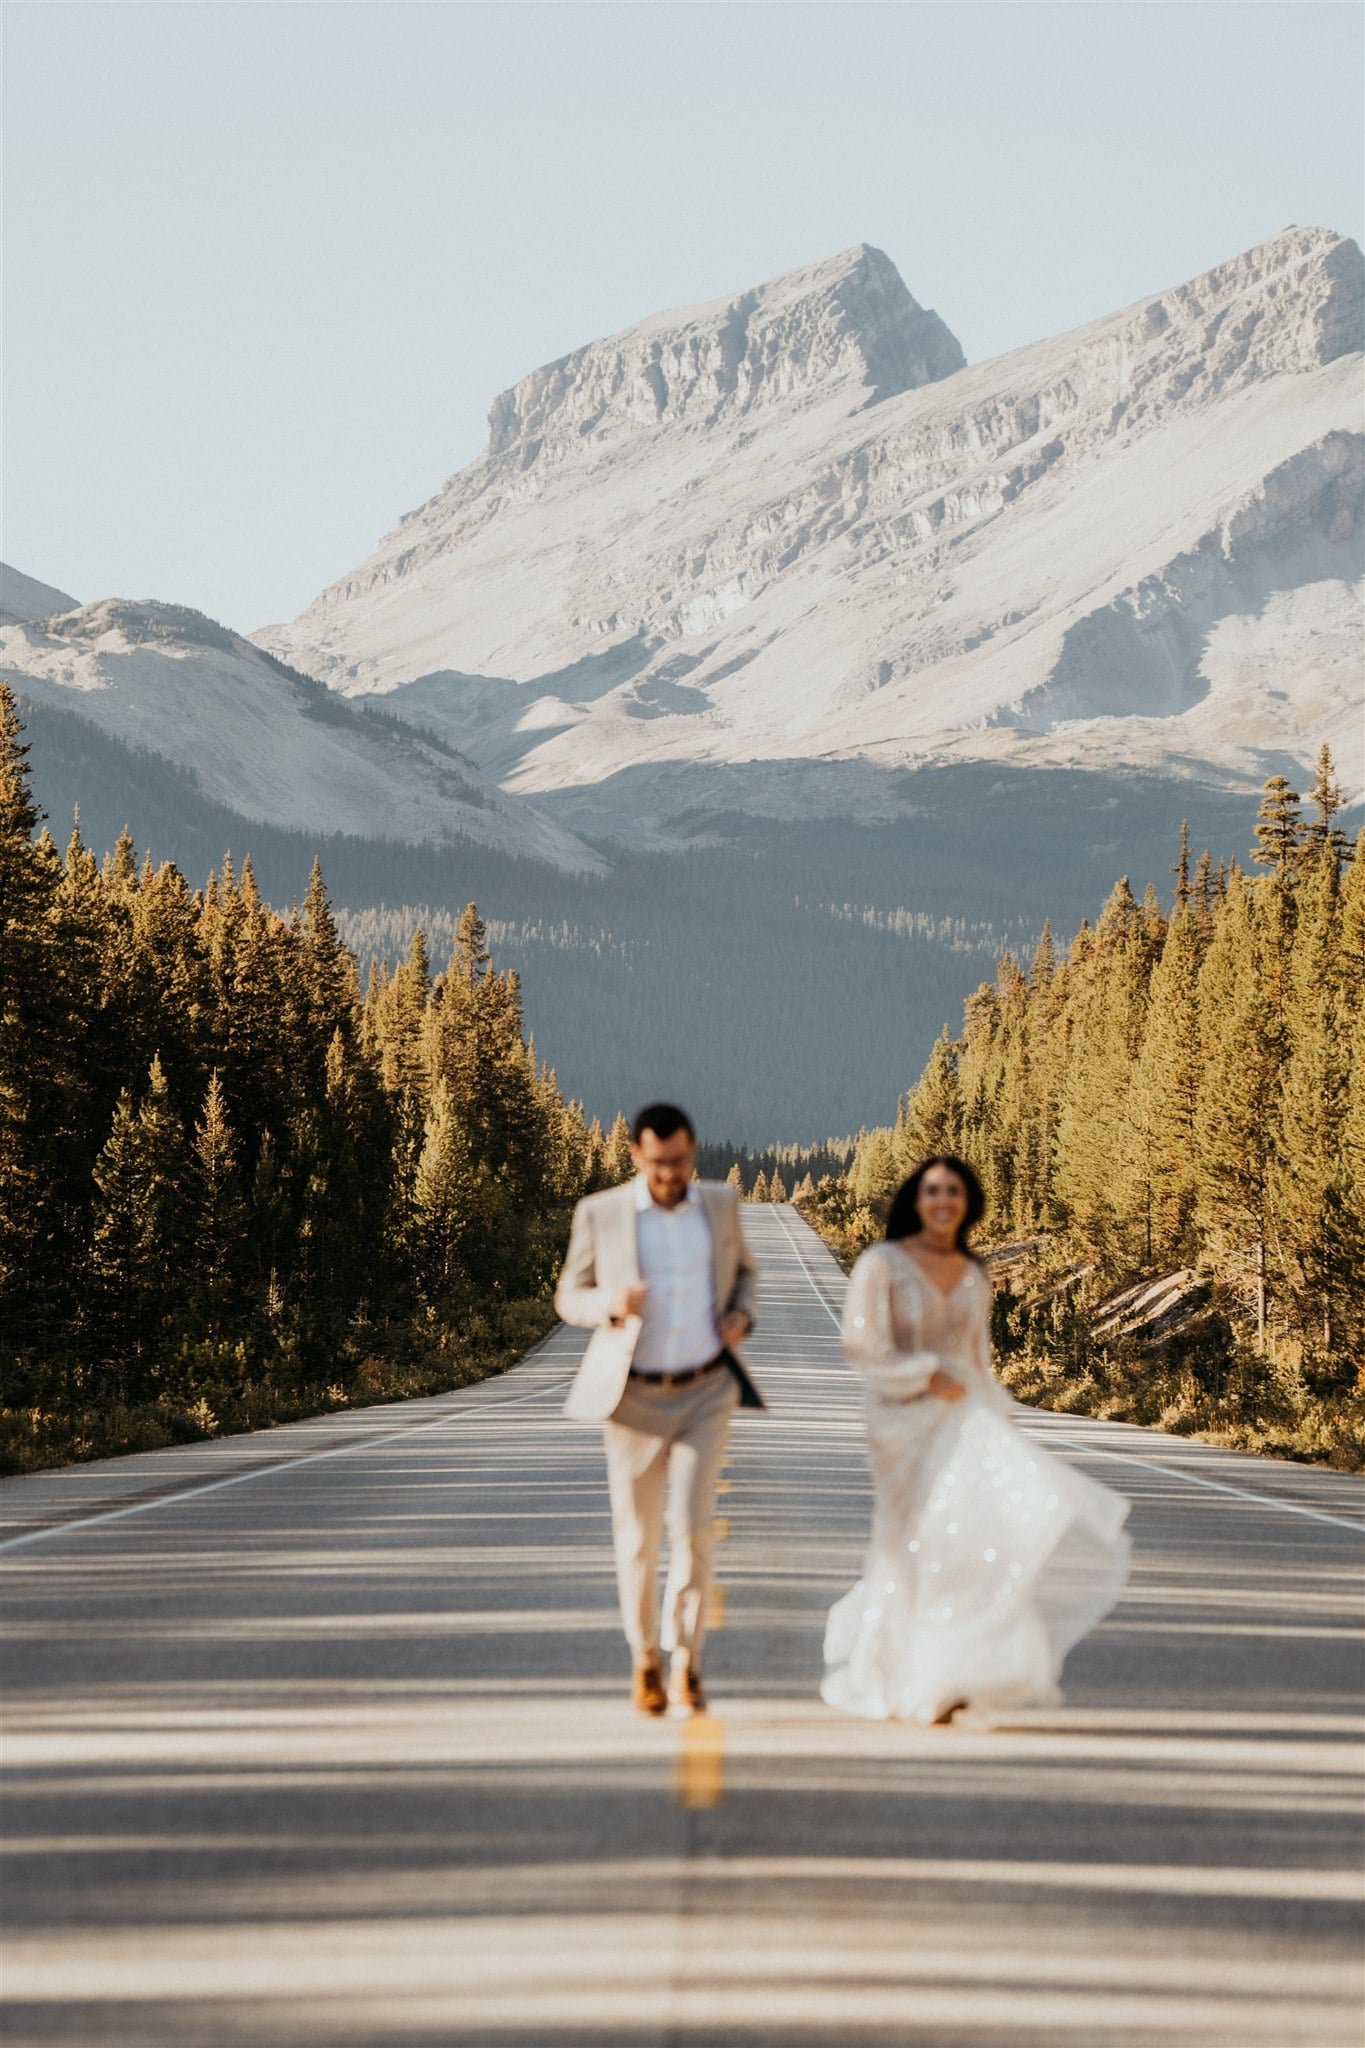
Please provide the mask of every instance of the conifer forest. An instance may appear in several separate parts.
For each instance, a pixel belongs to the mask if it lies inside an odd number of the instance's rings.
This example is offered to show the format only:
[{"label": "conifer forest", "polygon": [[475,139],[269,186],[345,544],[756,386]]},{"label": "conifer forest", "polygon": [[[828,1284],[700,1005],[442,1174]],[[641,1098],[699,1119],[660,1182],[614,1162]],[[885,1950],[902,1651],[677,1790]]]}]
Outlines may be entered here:
[{"label": "conifer forest", "polygon": [[[363,979],[317,861],[299,904],[285,916],[262,899],[250,859],[224,859],[201,888],[121,835],[102,857],[74,829],[63,852],[44,827],[16,701],[0,683],[0,1459],[9,1471],[250,1427],[335,1407],[444,1389],[507,1365],[551,1325],[550,1293],[574,1201],[630,1171],[624,1118],[604,1133],[543,1062],[525,1027],[518,974],[499,968],[477,908],[438,921],[439,965],[420,926],[388,958],[350,922],[369,966]],[[1178,845],[1170,902],[1117,881],[1094,925],[1005,951],[900,1103],[896,1123],[844,1139],[752,1149],[705,1130],[700,1167],[755,1201],[793,1200],[847,1261],[878,1233],[893,1188],[923,1156],[950,1151],[976,1166],[989,1200],[979,1239],[994,1268],[996,1361],[1022,1399],[1352,1466],[1365,1459],[1365,863],[1339,826],[1340,794],[1326,749],[1305,802],[1278,776],[1265,787],[1249,868]]]},{"label": "conifer forest", "polygon": [[960,1034],[945,1030],[892,1126],[861,1132],[848,1171],[798,1185],[797,1203],[847,1257],[876,1235],[891,1192],[918,1159],[946,1151],[974,1164],[989,1202],[980,1237],[994,1267],[996,1361],[1017,1394],[1046,1405],[1212,1435],[1229,1443],[1359,1466],[1365,1458],[1365,861],[1336,824],[1342,800],[1326,748],[1305,809],[1283,776],[1265,784],[1249,870],[1193,854],[1186,834],[1177,850],[1172,907],[1118,880],[1093,927],[1085,921],[1064,953],[1047,927],[1027,966],[1007,951],[994,978],[967,999]]},{"label": "conifer forest", "polygon": [[1,1455],[8,1470],[268,1423],[348,1403],[440,1389],[507,1364],[550,1326],[549,1294],[575,1199],[628,1170],[624,1122],[604,1139],[526,1042],[517,976],[497,970],[472,903],[455,929],[449,963],[434,973],[419,931],[400,964],[372,971],[363,995],[316,863],[301,906],[286,919],[262,902],[248,861],[224,864],[195,890],[173,864],[141,859],[126,833],[101,862],[74,829],[63,854],[41,824],[28,781],[27,746],[9,689],[0,683],[0,1365],[4,1380]]}]

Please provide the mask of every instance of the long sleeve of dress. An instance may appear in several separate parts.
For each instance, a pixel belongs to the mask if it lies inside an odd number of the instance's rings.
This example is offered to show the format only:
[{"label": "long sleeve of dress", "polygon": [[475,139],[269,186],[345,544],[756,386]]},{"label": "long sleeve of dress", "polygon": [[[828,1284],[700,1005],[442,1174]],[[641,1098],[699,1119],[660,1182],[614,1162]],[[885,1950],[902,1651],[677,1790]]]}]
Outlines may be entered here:
[{"label": "long sleeve of dress", "polygon": [[879,1250],[863,1254],[853,1269],[846,1298],[841,1332],[843,1355],[858,1369],[874,1391],[891,1400],[911,1400],[927,1392],[931,1378],[941,1362],[937,1354],[921,1350],[907,1351],[897,1347],[891,1308],[891,1277],[884,1257]]}]

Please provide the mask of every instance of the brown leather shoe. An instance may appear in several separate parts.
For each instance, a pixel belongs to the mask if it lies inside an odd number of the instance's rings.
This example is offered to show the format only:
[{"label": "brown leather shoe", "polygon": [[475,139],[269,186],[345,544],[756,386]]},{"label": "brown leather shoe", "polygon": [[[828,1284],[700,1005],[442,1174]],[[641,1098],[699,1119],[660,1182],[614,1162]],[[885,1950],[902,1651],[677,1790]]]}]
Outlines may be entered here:
[{"label": "brown leather shoe", "polygon": [[669,1706],[663,1680],[662,1667],[657,1656],[646,1655],[636,1658],[633,1671],[631,1694],[632,1706],[645,1714],[656,1716],[664,1714]]},{"label": "brown leather shoe", "polygon": [[676,1653],[672,1664],[670,1689],[672,1704],[692,1713],[701,1714],[707,1711],[707,1703],[699,1666],[687,1653]]}]

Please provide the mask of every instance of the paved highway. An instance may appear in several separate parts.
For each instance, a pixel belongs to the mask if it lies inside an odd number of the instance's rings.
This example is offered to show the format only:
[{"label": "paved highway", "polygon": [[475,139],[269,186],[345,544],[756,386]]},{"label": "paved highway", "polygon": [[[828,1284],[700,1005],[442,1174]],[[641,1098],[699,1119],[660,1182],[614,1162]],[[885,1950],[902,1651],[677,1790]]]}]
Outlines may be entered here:
[{"label": "paved highway", "polygon": [[753,1358],[773,1412],[737,1423],[728,1475],[708,1718],[649,1723],[632,1714],[615,1608],[600,1441],[557,1415],[581,1336],[561,1330],[510,1376],[454,1396],[5,1484],[7,2048],[59,2042],[97,2048],[597,2048],[803,2048],[872,2043],[920,2048],[1360,2048],[1362,1486],[1355,1478],[1237,1456],[1132,1429],[1034,1414],[1026,1426],[1131,1497],[1136,1573],[1121,1609],[1072,1656],[1065,1707],[989,1729],[924,1730],[843,1721],[816,1698],[823,1611],[855,1576],[870,1509],[855,1384],[837,1357],[838,1268],[790,1208],[745,1211],[766,1276]]}]

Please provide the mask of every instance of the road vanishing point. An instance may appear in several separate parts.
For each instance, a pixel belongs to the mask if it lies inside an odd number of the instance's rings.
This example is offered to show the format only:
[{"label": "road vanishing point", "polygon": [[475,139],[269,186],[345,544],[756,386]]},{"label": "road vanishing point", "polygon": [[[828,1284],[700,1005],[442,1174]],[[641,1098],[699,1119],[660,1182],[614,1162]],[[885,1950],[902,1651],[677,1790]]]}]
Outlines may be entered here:
[{"label": "road vanishing point", "polygon": [[1362,2048],[1360,1639],[1365,1492],[1355,1477],[1223,1452],[1150,1431],[1022,1410],[1027,1430],[1130,1498],[1135,1571],[1122,1605],[1071,1657],[1064,1706],[990,1727],[931,1729],[841,1719],[817,1698],[824,1613],[856,1576],[871,1513],[857,1383],[837,1351],[843,1274],[791,1208],[753,1206],[744,1215],[764,1273],[752,1358],[772,1411],[736,1422],[722,1500],[708,1717],[648,1722],[632,1713],[615,1602],[601,1438],[558,1412],[584,1334],[560,1328],[512,1373],[455,1394],[4,1483],[7,2048],[53,2043],[112,2048],[829,2048],[873,2043],[900,2048]]}]

